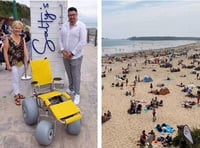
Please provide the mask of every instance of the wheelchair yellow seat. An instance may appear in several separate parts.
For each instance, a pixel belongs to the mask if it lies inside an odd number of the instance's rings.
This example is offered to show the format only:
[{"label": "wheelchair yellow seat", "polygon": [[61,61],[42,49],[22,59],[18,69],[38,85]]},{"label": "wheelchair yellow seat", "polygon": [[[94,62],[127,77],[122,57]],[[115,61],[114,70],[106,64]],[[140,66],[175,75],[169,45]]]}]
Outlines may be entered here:
[{"label": "wheelchair yellow seat", "polygon": [[56,119],[57,117],[57,120],[64,120],[66,125],[67,124],[68,124],[81,118],[81,116],[79,108],[73,104],[75,103],[72,102],[72,100],[68,100],[58,104],[50,106],[50,108]]},{"label": "wheelchair yellow seat", "polygon": [[[52,113],[57,120],[61,120],[65,122],[65,124],[68,124],[81,118],[80,110],[73,102],[70,98],[70,97],[67,93],[63,92],[55,91],[51,91],[53,92],[45,93],[37,96],[44,102],[44,103],[46,107],[49,107]],[[66,100],[62,102],[62,101],[58,103],[54,104],[51,101],[52,97],[53,98],[55,97],[64,97]]]},{"label": "wheelchair yellow seat", "polygon": [[[49,109],[53,115],[57,120],[63,120],[61,121],[66,123],[64,124],[68,124],[77,120],[81,118],[80,109],[74,103],[70,98],[70,97],[67,93],[54,90],[50,89],[48,92],[40,93],[37,94],[37,99],[42,100],[42,102],[44,102],[45,107]],[[53,84],[53,78],[52,76],[50,63],[48,59],[46,57],[45,59],[41,59],[33,60],[30,62],[32,75],[32,81],[35,82],[37,82],[32,86],[35,87],[39,87],[50,84]],[[62,97],[65,99],[56,103],[52,103],[51,100],[57,97]]]}]

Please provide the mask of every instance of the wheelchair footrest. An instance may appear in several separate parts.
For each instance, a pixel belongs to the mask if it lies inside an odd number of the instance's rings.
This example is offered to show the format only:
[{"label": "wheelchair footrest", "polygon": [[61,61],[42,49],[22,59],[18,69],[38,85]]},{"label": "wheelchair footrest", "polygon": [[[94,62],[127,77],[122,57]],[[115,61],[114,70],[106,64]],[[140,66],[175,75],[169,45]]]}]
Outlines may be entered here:
[{"label": "wheelchair footrest", "polygon": [[80,119],[82,118],[80,117],[82,117],[80,113],[79,113],[75,115],[66,119],[65,120],[65,124],[69,124]]},{"label": "wheelchair footrest", "polygon": [[53,105],[50,106],[50,109],[54,116],[57,120],[65,119],[65,122],[69,123],[70,122],[75,121],[76,117],[77,119],[82,117],[80,116],[82,115],[78,116],[76,115],[80,114],[80,108],[79,110],[78,106],[76,106],[72,100],[68,100],[66,101],[65,101],[61,103]]}]

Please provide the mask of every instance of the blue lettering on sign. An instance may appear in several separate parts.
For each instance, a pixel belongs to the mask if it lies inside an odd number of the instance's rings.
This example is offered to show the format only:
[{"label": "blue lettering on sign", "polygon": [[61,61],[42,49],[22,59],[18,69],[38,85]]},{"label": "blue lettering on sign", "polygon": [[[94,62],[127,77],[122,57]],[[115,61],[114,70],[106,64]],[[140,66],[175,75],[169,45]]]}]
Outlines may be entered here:
[{"label": "blue lettering on sign", "polygon": [[[44,54],[47,49],[48,49],[53,52],[55,51],[55,46],[53,41],[49,39],[48,38],[48,30],[52,22],[56,19],[56,15],[52,13],[49,13],[46,9],[45,11],[40,13],[40,20],[36,21],[40,23],[41,24],[37,27],[43,29],[44,29],[44,37],[45,41],[44,48],[41,50],[40,50],[36,48],[36,44],[40,45],[40,40],[38,39],[33,39],[32,42],[32,46],[35,51],[39,54]],[[47,3],[43,3],[43,8],[47,9],[49,8],[49,4]],[[41,8],[40,8],[41,10],[43,9]]]}]

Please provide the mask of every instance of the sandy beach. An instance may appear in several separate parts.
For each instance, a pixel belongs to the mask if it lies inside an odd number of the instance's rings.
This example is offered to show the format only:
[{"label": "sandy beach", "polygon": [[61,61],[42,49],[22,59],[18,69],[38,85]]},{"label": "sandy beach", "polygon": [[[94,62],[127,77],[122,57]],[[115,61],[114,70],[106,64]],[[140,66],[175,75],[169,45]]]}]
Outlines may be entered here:
[{"label": "sandy beach", "polygon": [[[129,148],[140,147],[137,145],[143,129],[148,133],[153,129],[157,137],[161,136],[166,137],[167,134],[161,135],[155,128],[157,124],[162,124],[164,123],[170,125],[175,131],[169,134],[173,137],[175,137],[177,133],[177,125],[187,124],[190,128],[200,128],[200,123],[199,112],[200,106],[196,104],[191,107],[193,108],[186,108],[182,105],[184,101],[192,101],[197,102],[196,95],[197,97],[197,88],[191,89],[194,97],[187,96],[187,93],[180,91],[184,88],[176,85],[181,83],[186,86],[190,85],[200,86],[200,79],[197,81],[197,75],[191,72],[195,69],[190,67],[193,61],[193,66],[198,67],[200,59],[195,60],[190,58],[193,53],[200,53],[200,42],[197,43],[166,49],[149,51],[137,53],[117,55],[117,58],[103,57],[102,60],[102,72],[105,77],[102,77],[102,114],[110,110],[112,115],[111,119],[102,124],[102,148]],[[156,107],[156,121],[152,122],[152,109],[145,110],[145,107],[156,97],[158,101],[163,100],[163,106]],[[130,101],[132,100],[139,101],[142,105],[141,113],[137,114],[128,114],[127,111],[130,107]],[[152,90],[160,90],[161,87],[157,84],[162,84],[169,89],[170,93],[165,95],[156,95],[152,93],[148,93]],[[164,63],[169,60],[173,68],[181,71],[171,72],[170,68],[166,68],[160,67],[160,62]],[[145,75],[150,75],[153,80],[151,83],[142,81]],[[128,70],[125,80],[119,79],[124,75],[122,70]],[[166,56],[166,54],[174,50],[175,56],[171,57]],[[161,141],[153,144],[153,147],[162,147]],[[132,90],[135,78],[136,79],[135,92],[134,96]],[[115,87],[118,81],[120,85],[123,81],[123,87]],[[125,95],[129,90],[132,95]],[[150,86],[152,82],[153,87],[151,90]],[[155,55],[159,60],[154,59]],[[128,79],[127,85],[126,83],[126,79]],[[111,86],[113,82],[114,86]],[[146,59],[146,65],[145,62],[145,57]]]}]

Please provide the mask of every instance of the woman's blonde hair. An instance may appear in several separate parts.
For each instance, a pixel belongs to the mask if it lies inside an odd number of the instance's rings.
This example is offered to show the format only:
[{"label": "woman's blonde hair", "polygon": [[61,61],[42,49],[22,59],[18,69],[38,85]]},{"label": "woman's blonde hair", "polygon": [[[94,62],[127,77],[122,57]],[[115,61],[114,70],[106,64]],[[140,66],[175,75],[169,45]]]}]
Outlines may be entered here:
[{"label": "woman's blonde hair", "polygon": [[18,21],[14,21],[12,24],[12,28],[17,27],[15,26],[23,28],[23,23],[21,21],[17,20]]}]

